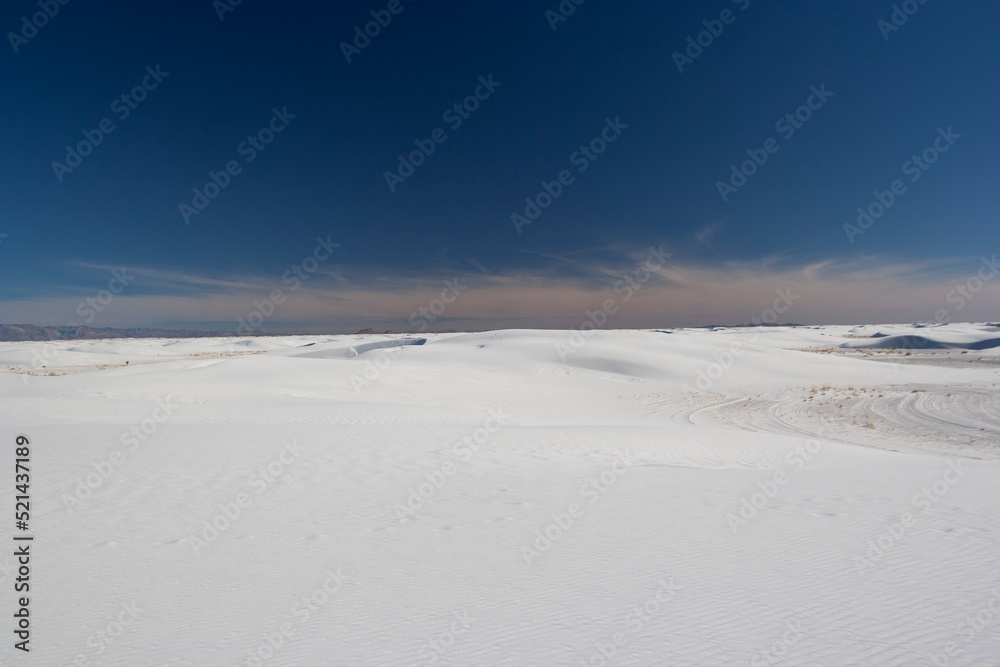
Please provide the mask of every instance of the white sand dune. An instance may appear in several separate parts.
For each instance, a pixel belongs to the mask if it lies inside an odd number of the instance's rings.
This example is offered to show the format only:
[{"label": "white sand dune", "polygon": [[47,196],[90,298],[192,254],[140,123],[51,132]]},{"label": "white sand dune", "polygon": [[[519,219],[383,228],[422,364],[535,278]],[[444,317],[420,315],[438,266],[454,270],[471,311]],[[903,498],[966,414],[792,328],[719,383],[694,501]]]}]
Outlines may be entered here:
[{"label": "white sand dune", "polygon": [[[959,325],[916,326],[906,327],[880,327],[869,335],[869,339],[847,341],[840,347],[852,349],[873,349],[896,348],[913,350],[934,349],[952,349],[987,350],[1000,347],[1000,325],[993,324]],[[860,332],[869,328],[858,328],[854,331]]]},{"label": "white sand dune", "polygon": [[[1,478],[13,481],[13,438],[24,432],[32,441],[32,652],[15,651],[10,633],[0,652],[3,665],[629,665],[826,666],[1000,665],[1000,373],[995,323],[593,332],[517,330],[454,334],[0,343]],[[14,557],[0,558],[0,613],[11,619]],[[0,538],[10,544],[11,520],[0,526]]]}]

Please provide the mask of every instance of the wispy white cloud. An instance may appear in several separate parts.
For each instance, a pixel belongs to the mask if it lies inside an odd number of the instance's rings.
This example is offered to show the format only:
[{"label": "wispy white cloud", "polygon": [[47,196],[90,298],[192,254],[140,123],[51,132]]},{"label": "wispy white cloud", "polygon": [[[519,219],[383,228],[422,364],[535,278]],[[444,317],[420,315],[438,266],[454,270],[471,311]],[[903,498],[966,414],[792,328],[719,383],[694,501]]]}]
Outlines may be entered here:
[{"label": "wispy white cloud", "polygon": [[711,238],[721,227],[721,223],[713,223],[705,226],[695,235],[696,240],[712,249]]},{"label": "wispy white cloud", "polygon": [[[798,298],[781,319],[805,324],[930,321],[939,308],[948,308],[947,293],[978,270],[979,261],[894,262],[881,257],[790,265],[785,257],[764,261],[691,265],[670,260],[627,298],[620,279],[637,268],[645,257],[643,249],[633,249],[618,263],[603,262],[575,263],[573,275],[563,275],[556,269],[485,274],[479,271],[444,274],[437,278],[401,276],[378,270],[363,272],[352,266],[325,266],[294,292],[276,276],[209,277],[164,269],[129,268],[137,276],[136,285],[157,284],[153,294],[127,288],[93,318],[92,326],[144,326],[167,322],[231,322],[234,329],[239,318],[245,318],[277,288],[286,296],[266,321],[265,331],[349,331],[369,326],[379,329],[407,330],[409,316],[441,295],[444,280],[456,278],[468,288],[450,305],[430,329],[486,329],[512,327],[562,328],[580,326],[586,311],[598,308],[608,299],[614,299],[619,308],[607,327],[642,328],[747,322],[772,304],[776,290],[790,289]],[[62,324],[71,319],[78,321],[79,298],[61,296],[7,301],[1,305],[5,323]],[[995,319],[994,305],[1000,295],[1000,278],[986,282],[981,292],[953,317],[964,320]],[[89,265],[94,270],[109,270],[113,267]]]}]

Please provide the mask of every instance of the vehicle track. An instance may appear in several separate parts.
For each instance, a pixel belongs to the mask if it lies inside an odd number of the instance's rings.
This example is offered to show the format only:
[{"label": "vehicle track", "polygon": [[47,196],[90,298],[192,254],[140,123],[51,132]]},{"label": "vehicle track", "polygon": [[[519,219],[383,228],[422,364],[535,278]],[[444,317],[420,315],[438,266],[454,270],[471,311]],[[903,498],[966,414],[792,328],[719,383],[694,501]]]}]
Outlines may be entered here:
[{"label": "vehicle track", "polygon": [[676,421],[700,425],[724,425],[753,432],[765,432],[805,437],[822,437],[850,444],[900,451],[929,452],[992,459],[1000,458],[1000,393],[991,388],[932,386],[918,388],[890,386],[876,389],[830,387],[788,390],[777,394],[727,395],[709,392],[688,394],[679,398],[660,395],[635,396],[631,399],[655,414],[668,414]]}]

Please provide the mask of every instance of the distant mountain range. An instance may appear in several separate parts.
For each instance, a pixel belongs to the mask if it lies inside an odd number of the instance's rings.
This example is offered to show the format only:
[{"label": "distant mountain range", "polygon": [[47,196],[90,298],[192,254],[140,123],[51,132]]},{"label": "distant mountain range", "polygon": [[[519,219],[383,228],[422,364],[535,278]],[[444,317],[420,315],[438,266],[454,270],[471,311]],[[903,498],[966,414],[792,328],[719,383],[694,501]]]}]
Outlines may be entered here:
[{"label": "distant mountain range", "polygon": [[[29,324],[16,324],[8,325],[0,324],[0,342],[96,339],[125,338],[194,338],[213,337],[296,335],[287,333],[281,334],[262,332],[254,332],[183,330],[144,328],[93,328],[82,326],[40,326]],[[367,327],[355,333],[355,335],[372,335],[382,333]],[[396,333],[387,330],[385,334]]]},{"label": "distant mountain range", "polygon": [[[249,333],[232,331],[213,331],[140,328],[93,328],[82,326],[40,326],[29,324],[20,324],[8,325],[0,324],[0,342],[96,339],[125,338],[192,338],[215,337],[295,335],[258,332]],[[765,323],[748,323],[739,325],[714,325],[694,328],[735,328],[761,326],[765,327],[774,326],[804,326],[796,323],[777,324]],[[369,328],[356,331],[354,335],[379,335],[383,333]],[[384,334],[393,334],[399,332],[385,331]]]},{"label": "distant mountain range", "polygon": [[[46,327],[28,324],[0,325],[0,341],[32,341],[122,338],[189,338],[230,336],[239,335],[234,331],[212,331],[135,328],[93,328],[82,326],[52,326]],[[252,335],[266,335],[257,333]]]}]

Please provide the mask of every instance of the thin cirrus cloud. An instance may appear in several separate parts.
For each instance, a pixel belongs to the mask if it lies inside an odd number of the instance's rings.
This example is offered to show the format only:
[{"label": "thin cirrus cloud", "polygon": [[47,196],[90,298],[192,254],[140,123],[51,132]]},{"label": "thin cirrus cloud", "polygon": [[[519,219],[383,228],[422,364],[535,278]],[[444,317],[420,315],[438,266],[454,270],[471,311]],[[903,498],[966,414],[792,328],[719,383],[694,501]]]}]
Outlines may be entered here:
[{"label": "thin cirrus cloud", "polygon": [[[989,280],[958,308],[954,289],[977,274],[981,261],[947,261],[893,262],[883,258],[865,258],[794,265],[786,256],[753,262],[691,263],[673,259],[647,273],[640,268],[648,258],[647,249],[622,250],[619,260],[584,261],[578,256],[539,270],[520,269],[488,274],[474,264],[460,272],[449,268],[433,278],[393,275],[391,271],[342,265],[323,266],[295,289],[276,275],[220,278],[160,268],[127,267],[136,279],[84,323],[79,315],[86,296],[43,296],[6,302],[4,320],[59,325],[71,321],[96,327],[138,326],[234,329],[254,312],[270,311],[260,328],[266,332],[343,333],[369,327],[400,332],[414,329],[409,317],[439,298],[448,281],[457,281],[459,294],[426,324],[428,330],[474,330],[508,328],[576,328],[588,320],[588,314],[614,302],[605,326],[613,328],[649,328],[743,323],[762,316],[781,294],[792,297],[792,303],[777,319],[807,324],[842,323],[930,322],[943,309],[951,321],[990,320],[1000,289]],[[120,267],[79,263],[80,269],[99,276]],[[282,290],[281,303],[266,304],[275,289]]]},{"label": "thin cirrus cloud", "polygon": [[702,228],[695,236],[696,240],[700,243],[706,245],[708,248],[713,249],[711,241],[712,236],[721,229],[721,223],[712,223]]}]

